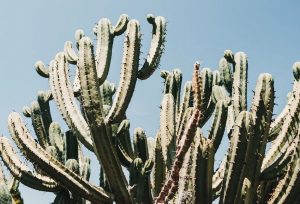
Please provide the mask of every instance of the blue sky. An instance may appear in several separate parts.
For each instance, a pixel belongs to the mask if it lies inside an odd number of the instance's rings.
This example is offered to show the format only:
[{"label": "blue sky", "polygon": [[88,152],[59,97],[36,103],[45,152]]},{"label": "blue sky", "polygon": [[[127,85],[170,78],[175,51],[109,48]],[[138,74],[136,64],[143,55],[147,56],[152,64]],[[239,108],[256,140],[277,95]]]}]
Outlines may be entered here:
[{"label": "blue sky", "polygon": [[[33,64],[38,60],[43,60],[47,65],[57,52],[62,50],[65,41],[69,40],[74,41],[74,33],[76,29],[81,28],[85,30],[85,34],[93,38],[92,27],[103,17],[108,17],[114,24],[121,13],[127,13],[130,18],[134,18],[140,21],[143,36],[142,45],[143,54],[141,60],[146,56],[150,40],[151,27],[146,20],[146,14],[151,13],[164,16],[168,20],[166,49],[162,59],[160,68],[168,70],[179,68],[183,71],[184,81],[190,80],[194,62],[199,60],[203,67],[217,68],[218,62],[225,50],[230,48],[233,52],[242,51],[248,53],[249,65],[249,90],[254,88],[259,73],[266,72],[273,74],[275,82],[277,106],[274,113],[279,113],[285,103],[286,96],[292,85],[292,66],[294,62],[300,60],[300,33],[299,2],[293,1],[284,4],[283,1],[250,1],[246,2],[238,1],[201,1],[193,0],[188,2],[167,0],[163,1],[156,0],[148,1],[125,0],[121,1],[71,0],[61,1],[57,0],[47,1],[30,0],[26,1],[6,1],[2,0],[0,8],[0,91],[1,95],[0,118],[0,133],[9,136],[7,129],[7,115],[14,110],[20,112],[22,107],[29,104],[36,99],[36,91],[48,89],[47,80],[37,76]],[[132,128],[143,127],[149,136],[154,136],[158,129],[159,109],[163,85],[158,70],[149,80],[138,82],[135,94],[128,111]],[[118,83],[120,62],[121,63],[123,37],[118,37],[115,42],[109,79],[114,83]],[[41,193],[21,186],[22,191],[25,202],[33,204],[50,203],[54,196],[50,193]],[[93,173],[93,180],[97,182],[97,170],[95,166]],[[54,119],[61,121],[60,117],[57,113]],[[248,99],[252,99],[252,93],[249,91]]]}]

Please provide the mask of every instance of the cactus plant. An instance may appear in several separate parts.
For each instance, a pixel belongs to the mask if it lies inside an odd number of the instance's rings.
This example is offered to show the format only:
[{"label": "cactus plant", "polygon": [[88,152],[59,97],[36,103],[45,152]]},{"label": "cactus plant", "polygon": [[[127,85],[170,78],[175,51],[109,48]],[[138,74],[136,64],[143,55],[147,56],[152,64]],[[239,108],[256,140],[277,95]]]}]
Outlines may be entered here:
[{"label": "cactus plant", "polygon": [[[147,20],[152,26],[152,37],[148,56],[140,68],[141,44],[141,34],[139,22],[123,14],[114,27],[108,18],[101,19],[94,29],[97,41],[95,51],[93,41],[80,30],[75,31],[75,49],[71,41],[67,41],[64,46],[64,51],[58,53],[47,68],[41,60],[35,64],[36,71],[41,77],[48,78],[49,90],[38,92],[37,99],[29,106],[23,106],[23,115],[31,120],[36,140],[17,111],[8,116],[8,126],[11,137],[25,158],[33,163],[32,167],[26,165],[15,151],[8,138],[0,137],[0,156],[14,178],[15,183],[21,182],[31,188],[42,191],[53,192],[57,195],[53,203],[138,203],[211,203],[217,200],[222,204],[241,203],[298,203],[300,190],[299,169],[300,131],[299,127],[300,101],[300,63],[294,63],[293,70],[295,79],[293,89],[289,95],[287,105],[276,118],[272,118],[275,96],[274,81],[271,75],[266,73],[259,75],[251,106],[247,102],[248,58],[244,52],[225,51],[219,62],[219,69],[214,71],[209,68],[200,69],[200,64],[195,62],[192,80],[185,83],[184,90],[181,95],[182,74],[179,69],[160,72],[164,82],[161,107],[159,130],[154,138],[148,137],[142,128],[135,128],[132,141],[130,130],[130,121],[127,117],[126,112],[134,93],[137,80],[146,80],[158,68],[164,48],[166,31],[166,20],[160,16],[148,15]],[[120,73],[120,80],[117,88],[106,79],[109,72],[114,38],[124,34],[124,47]],[[89,158],[83,156],[82,145],[96,155],[100,168],[99,185],[91,184],[89,180],[91,170]],[[9,193],[9,186],[0,170],[1,191],[0,200],[11,200],[16,197],[17,185]],[[215,168],[215,155],[225,135],[231,142],[221,164]],[[49,103],[55,103],[67,126],[67,130],[63,130],[60,125],[52,119]],[[72,80],[69,72],[70,64],[76,65],[75,76]],[[208,133],[203,130],[203,126],[211,123]],[[125,176],[124,169],[129,172],[129,179]]]}]

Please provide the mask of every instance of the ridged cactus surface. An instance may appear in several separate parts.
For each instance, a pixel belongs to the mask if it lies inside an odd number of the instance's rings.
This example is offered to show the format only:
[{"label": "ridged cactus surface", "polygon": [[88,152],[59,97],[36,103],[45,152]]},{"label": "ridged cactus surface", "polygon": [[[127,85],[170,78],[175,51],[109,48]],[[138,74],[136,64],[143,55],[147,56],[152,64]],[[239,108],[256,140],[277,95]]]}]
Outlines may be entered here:
[{"label": "ridged cactus surface", "polygon": [[[114,26],[108,18],[101,18],[93,30],[96,37],[96,43],[81,30],[75,31],[75,42],[67,41],[62,51],[54,56],[48,67],[41,61],[36,62],[35,67],[38,74],[48,80],[49,90],[39,91],[36,99],[28,106],[24,106],[22,112],[27,119],[23,119],[19,113],[13,111],[8,117],[8,128],[15,147],[7,137],[0,136],[0,203],[23,203],[18,187],[19,182],[33,189],[55,193],[54,204],[119,203],[117,204],[186,203],[205,204],[215,202],[222,204],[257,203],[300,203],[300,62],[296,62],[292,69],[294,76],[293,90],[288,94],[287,104],[277,117],[273,113],[275,95],[274,80],[270,74],[264,73],[258,76],[251,103],[247,101],[248,81],[248,59],[246,53],[226,50],[220,60],[218,69],[202,68],[198,61],[191,67],[192,79],[186,82],[182,89],[182,72],[178,69],[161,71],[161,76],[164,82],[160,112],[160,124],[155,137],[148,136],[142,127],[135,127],[133,133],[130,132],[130,120],[127,116],[126,112],[134,93],[137,80],[146,80],[158,69],[165,47],[166,35],[166,19],[161,16],[148,15],[147,20],[152,28],[151,42],[147,56],[144,61],[140,61],[142,40],[141,27],[138,21],[123,14]],[[124,36],[123,55],[120,67],[120,79],[117,86],[107,80],[111,65],[114,38]],[[95,154],[99,167],[99,185],[92,184],[89,180],[91,172],[91,160],[83,154],[83,147]],[[220,166],[216,166],[215,157],[224,136],[230,141]],[[63,130],[62,125],[53,120],[50,108],[54,103],[68,128]],[[28,165],[16,150],[16,146],[20,152],[33,165]],[[1,171],[4,164],[10,172]],[[32,124],[33,133],[28,128],[27,123]],[[6,178],[9,172],[13,178]],[[76,73],[72,78],[70,73]],[[204,126],[209,127],[207,132]]]}]

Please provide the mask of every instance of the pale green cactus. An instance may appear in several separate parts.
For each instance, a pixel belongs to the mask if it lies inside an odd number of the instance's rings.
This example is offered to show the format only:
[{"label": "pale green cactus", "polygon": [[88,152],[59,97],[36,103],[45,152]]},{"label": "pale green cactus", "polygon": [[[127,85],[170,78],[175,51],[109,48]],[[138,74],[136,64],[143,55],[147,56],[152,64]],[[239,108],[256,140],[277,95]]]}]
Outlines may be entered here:
[{"label": "pale green cactus", "polygon": [[[33,189],[56,193],[55,204],[66,203],[84,204],[93,203],[147,204],[154,203],[211,203],[217,200],[222,204],[243,203],[299,203],[300,183],[299,153],[300,147],[300,62],[295,63],[292,70],[295,78],[293,89],[289,94],[287,105],[276,118],[272,118],[275,94],[273,77],[269,74],[261,74],[258,79],[250,109],[247,105],[248,61],[246,53],[226,50],[219,62],[218,71],[208,68],[200,69],[200,64],[195,62],[192,80],[186,82],[181,96],[182,72],[178,69],[160,72],[164,82],[161,106],[159,130],[154,138],[148,137],[142,128],[135,128],[132,140],[130,130],[130,120],[126,117],[126,112],[134,93],[137,80],[146,80],[158,68],[164,48],[166,31],[166,20],[160,16],[147,15],[147,20],[152,26],[152,36],[150,48],[144,63],[140,68],[141,46],[141,30],[139,22],[123,14],[114,27],[108,18],[101,18],[93,30],[96,36],[95,50],[93,41],[80,30],[75,31],[75,49],[71,40],[65,43],[63,52],[58,52],[47,68],[40,60],[35,65],[37,73],[49,81],[49,90],[37,92],[37,100],[23,107],[23,115],[31,120],[36,140],[17,111],[8,116],[8,127],[11,136],[25,158],[33,163],[33,167],[27,166],[15,151],[8,138],[0,137],[0,154],[3,162],[13,176],[14,185],[10,186],[0,170],[0,201],[7,203],[19,200],[17,185],[19,181]],[[124,35],[123,55],[118,86],[106,80],[110,70],[114,38]],[[82,154],[83,145],[97,157],[100,168],[98,185],[88,182],[91,172],[90,159]],[[224,135],[231,141],[219,167],[215,168],[215,155],[221,144]],[[52,120],[50,105],[54,101],[68,128],[64,131],[59,124]],[[70,64],[76,65],[74,78],[70,77]],[[207,132],[203,131],[205,125],[210,125]],[[124,168],[129,172],[128,180]]]}]

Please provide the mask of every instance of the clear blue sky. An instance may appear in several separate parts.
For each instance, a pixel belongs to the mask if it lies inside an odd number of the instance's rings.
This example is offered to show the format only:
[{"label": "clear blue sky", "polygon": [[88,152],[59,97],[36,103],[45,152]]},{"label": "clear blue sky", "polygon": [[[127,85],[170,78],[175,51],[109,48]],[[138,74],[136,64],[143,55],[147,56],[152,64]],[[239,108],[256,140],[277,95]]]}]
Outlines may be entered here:
[{"label": "clear blue sky", "polygon": [[[47,1],[30,0],[24,1],[6,1],[2,0],[0,8],[0,92],[1,96],[0,117],[0,133],[8,136],[6,119],[9,113],[14,110],[20,112],[23,105],[27,105],[36,99],[36,91],[48,89],[47,81],[36,74],[33,64],[38,60],[43,60],[46,64],[54,57],[57,52],[62,50],[65,41],[69,40],[74,41],[74,31],[79,28],[85,29],[85,34],[93,38],[92,29],[95,23],[102,17],[110,18],[115,23],[121,13],[127,13],[130,18],[137,18],[140,22],[143,35],[142,48],[144,53],[141,59],[145,58],[149,45],[151,29],[145,18],[148,13],[164,16],[168,22],[166,50],[161,63],[161,69],[181,68],[183,72],[185,81],[190,79],[194,62],[199,59],[203,67],[217,68],[218,62],[224,50],[243,51],[248,54],[249,62],[249,88],[253,90],[258,74],[264,72],[271,73],[275,79],[276,97],[277,95],[275,113],[279,113],[285,103],[286,95],[290,89],[293,78],[291,68],[293,63],[300,59],[300,25],[299,10],[300,2],[292,1],[286,3],[276,0],[270,1],[196,1],[178,1],[166,0],[138,1],[134,0],[110,1],[91,0],[87,1],[70,0],[62,1],[57,0]],[[132,127],[143,127],[149,136],[154,136],[158,128],[159,112],[159,107],[161,99],[162,83],[158,70],[148,81],[138,82],[134,98],[129,108],[128,113]],[[26,203],[34,204],[49,203],[55,198],[52,193],[41,193],[21,186],[22,194]],[[123,38],[118,38],[114,47],[111,70],[109,78],[113,82],[118,83]],[[93,181],[97,182],[97,168],[93,167]],[[61,121],[60,117],[57,113],[54,119]],[[249,100],[253,93],[249,92]]]}]

